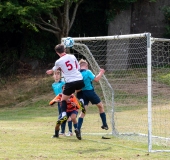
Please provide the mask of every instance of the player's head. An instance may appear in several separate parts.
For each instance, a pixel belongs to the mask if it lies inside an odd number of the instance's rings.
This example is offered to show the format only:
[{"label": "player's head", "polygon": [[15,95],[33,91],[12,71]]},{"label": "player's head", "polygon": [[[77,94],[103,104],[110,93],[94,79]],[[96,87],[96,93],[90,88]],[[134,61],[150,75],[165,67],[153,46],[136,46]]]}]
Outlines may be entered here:
[{"label": "player's head", "polygon": [[80,68],[87,68],[88,66],[88,62],[86,60],[82,59],[79,61]]},{"label": "player's head", "polygon": [[58,69],[53,72],[53,77],[55,81],[60,81],[61,79],[61,70]]},{"label": "player's head", "polygon": [[65,52],[65,48],[63,44],[59,44],[57,45],[56,45],[54,49],[55,49],[56,53],[61,54]]}]

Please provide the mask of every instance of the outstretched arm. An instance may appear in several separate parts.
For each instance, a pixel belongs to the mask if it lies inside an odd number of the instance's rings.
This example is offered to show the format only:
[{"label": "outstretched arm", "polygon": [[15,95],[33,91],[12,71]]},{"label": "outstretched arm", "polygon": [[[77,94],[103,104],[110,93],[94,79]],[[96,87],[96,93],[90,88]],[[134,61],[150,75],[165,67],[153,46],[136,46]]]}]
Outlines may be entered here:
[{"label": "outstretched arm", "polygon": [[61,100],[61,94],[58,95],[53,99],[49,102],[49,105],[53,105],[54,103],[62,101]]},{"label": "outstretched arm", "polygon": [[48,75],[53,74],[53,70],[51,69],[52,70],[47,70],[46,72]]},{"label": "outstretched arm", "polygon": [[98,75],[94,78],[94,81],[98,82],[101,78],[102,76],[105,72],[105,70],[104,69],[100,69],[100,71]]}]

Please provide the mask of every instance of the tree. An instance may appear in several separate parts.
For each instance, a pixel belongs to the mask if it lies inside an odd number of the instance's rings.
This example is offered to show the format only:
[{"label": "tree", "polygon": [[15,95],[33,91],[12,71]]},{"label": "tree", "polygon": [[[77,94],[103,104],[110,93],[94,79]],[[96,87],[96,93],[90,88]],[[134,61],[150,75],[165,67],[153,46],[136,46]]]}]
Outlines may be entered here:
[{"label": "tree", "polygon": [[[8,19],[12,19],[14,22],[14,24],[21,24],[21,27],[25,27],[30,28],[36,31],[39,31],[39,29],[53,33],[57,38],[57,39],[59,43],[62,37],[67,37],[71,28],[72,28],[76,15],[79,5],[84,1],[82,0],[26,0],[12,0],[8,1],[2,0],[0,6],[0,11],[1,17],[2,19],[1,24],[8,20]],[[5,26],[3,29],[5,30]]]}]

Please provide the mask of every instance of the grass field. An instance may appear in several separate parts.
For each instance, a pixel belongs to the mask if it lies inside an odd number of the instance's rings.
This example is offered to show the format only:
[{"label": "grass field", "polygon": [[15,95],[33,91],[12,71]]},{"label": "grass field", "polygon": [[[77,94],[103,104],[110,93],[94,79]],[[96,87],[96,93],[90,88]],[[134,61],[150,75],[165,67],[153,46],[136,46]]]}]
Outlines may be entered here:
[{"label": "grass field", "polygon": [[[146,144],[129,141],[113,137],[110,139],[101,139],[101,135],[82,135],[83,139],[81,141],[76,138],[75,134],[71,137],[60,136],[60,138],[56,139],[52,139],[51,137],[53,134],[56,118],[56,107],[51,107],[46,105],[48,101],[43,100],[35,103],[31,103],[28,105],[23,107],[5,108],[0,108],[0,117],[1,125],[0,134],[1,140],[0,153],[0,159],[9,160],[28,160],[32,159],[41,160],[47,159],[51,160],[58,159],[82,159],[95,160],[99,159],[106,160],[116,160],[125,159],[129,160],[138,159],[142,160],[157,159],[162,160],[169,159],[170,153],[147,153],[147,146]],[[83,126],[86,127],[93,127],[91,126]]]},{"label": "grass field", "polygon": [[[134,141],[130,141],[126,139],[110,136],[111,139],[102,139],[102,135],[106,135],[111,131],[104,131],[100,129],[101,123],[97,112],[97,108],[92,106],[89,107],[88,113],[84,120],[82,131],[82,139],[81,141],[76,138],[75,134],[71,137],[60,136],[57,140],[51,138],[54,132],[54,128],[58,113],[56,105],[52,107],[48,105],[49,102],[54,96],[51,89],[52,78],[44,76],[40,76],[38,77],[28,77],[20,79],[15,79],[9,82],[1,83],[0,90],[1,88],[0,97],[0,143],[1,141],[0,150],[0,160],[47,160],[73,159],[77,160],[81,159],[94,160],[135,160],[133,159],[142,160],[150,160],[154,159],[159,160],[169,160],[170,153],[166,152],[148,153],[147,151],[148,147],[146,143]],[[117,113],[119,117],[125,117],[126,113],[131,111],[129,109],[122,112],[118,110]],[[125,131],[128,123],[130,122],[120,121],[119,126],[124,126]],[[144,108],[140,107],[135,116],[139,117],[143,109]],[[84,134],[90,132],[92,130],[102,134]],[[155,146],[153,147],[159,150],[160,146]]]}]

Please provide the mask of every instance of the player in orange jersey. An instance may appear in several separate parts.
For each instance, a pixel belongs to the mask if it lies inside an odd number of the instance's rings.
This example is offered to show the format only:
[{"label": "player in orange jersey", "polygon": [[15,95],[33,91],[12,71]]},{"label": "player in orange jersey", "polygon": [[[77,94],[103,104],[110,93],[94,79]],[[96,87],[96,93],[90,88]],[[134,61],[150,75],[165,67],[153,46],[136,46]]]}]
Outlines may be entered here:
[{"label": "player in orange jersey", "polygon": [[[67,107],[66,114],[67,112],[67,117],[70,117],[73,123],[75,130],[77,127],[77,119],[78,109],[81,108],[81,104],[80,103],[74,94],[71,94],[68,100],[67,101]],[[57,102],[61,102],[62,96],[62,94],[57,95],[53,100],[51,100],[49,104],[52,105]],[[55,130],[55,134],[51,137],[54,138],[58,138],[59,136],[59,134],[60,124],[56,123]]]}]

